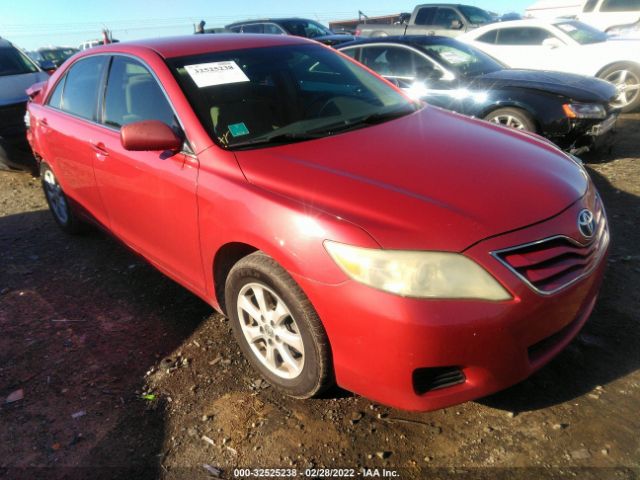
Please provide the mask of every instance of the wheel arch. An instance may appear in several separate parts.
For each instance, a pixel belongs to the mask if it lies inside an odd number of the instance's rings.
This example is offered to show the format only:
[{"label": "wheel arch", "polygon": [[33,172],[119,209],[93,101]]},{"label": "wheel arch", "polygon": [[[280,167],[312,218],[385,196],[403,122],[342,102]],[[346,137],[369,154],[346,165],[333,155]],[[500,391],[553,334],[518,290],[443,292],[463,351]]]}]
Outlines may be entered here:
[{"label": "wheel arch", "polygon": [[477,118],[484,119],[491,113],[497,110],[505,108],[511,108],[523,110],[531,119],[534,123],[536,128],[536,133],[541,131],[542,127],[538,117],[535,112],[534,109],[525,103],[513,100],[503,101],[505,102],[494,103],[487,106],[478,114]]},{"label": "wheel arch", "polygon": [[599,69],[595,76],[599,78],[601,78],[600,76],[607,70],[617,65],[631,65],[640,70],[640,63],[636,61],[630,60],[618,60],[611,62],[608,64]]},{"label": "wheel arch", "polygon": [[221,246],[217,251],[214,257],[214,261],[212,266],[213,270],[213,283],[216,299],[222,313],[226,315],[225,294],[225,285],[227,277],[234,265],[243,258],[260,249],[250,244],[239,242],[230,242]]}]

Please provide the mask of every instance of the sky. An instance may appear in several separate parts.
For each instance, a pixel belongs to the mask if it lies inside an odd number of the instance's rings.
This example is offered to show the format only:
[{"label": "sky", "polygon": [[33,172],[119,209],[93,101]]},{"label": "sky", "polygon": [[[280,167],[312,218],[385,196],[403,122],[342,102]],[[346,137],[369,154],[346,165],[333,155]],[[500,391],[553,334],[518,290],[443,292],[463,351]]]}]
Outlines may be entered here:
[{"label": "sky", "polygon": [[[231,0],[225,2],[210,0],[0,0],[0,36],[27,50],[53,45],[77,47],[83,41],[101,38],[101,29],[106,26],[113,32],[113,37],[122,41],[144,38],[193,34],[193,25],[205,19],[207,28],[223,26],[237,20],[280,16],[296,16],[314,19],[326,24],[333,20],[358,18],[358,9],[370,16],[412,11],[417,2],[402,0],[361,0],[354,2],[339,0]],[[535,0],[466,0],[465,3],[499,13],[521,12]]]}]

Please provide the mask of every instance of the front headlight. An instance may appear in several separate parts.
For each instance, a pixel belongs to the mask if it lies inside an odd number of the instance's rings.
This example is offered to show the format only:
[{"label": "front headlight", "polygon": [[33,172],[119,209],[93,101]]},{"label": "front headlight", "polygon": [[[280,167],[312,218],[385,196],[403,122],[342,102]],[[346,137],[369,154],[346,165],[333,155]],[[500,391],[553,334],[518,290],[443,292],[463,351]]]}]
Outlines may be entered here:
[{"label": "front headlight", "polygon": [[458,298],[492,300],[496,301],[512,299],[511,295],[485,270],[472,260],[460,254],[444,252],[387,250],[363,248],[325,240],[325,248],[336,263],[349,277],[363,284],[388,292],[407,297],[452,299]]},{"label": "front headlight", "polygon": [[563,105],[564,112],[568,118],[597,119],[604,119],[606,116],[606,110],[602,105],[596,104],[588,104],[575,103],[571,104],[567,104]]}]

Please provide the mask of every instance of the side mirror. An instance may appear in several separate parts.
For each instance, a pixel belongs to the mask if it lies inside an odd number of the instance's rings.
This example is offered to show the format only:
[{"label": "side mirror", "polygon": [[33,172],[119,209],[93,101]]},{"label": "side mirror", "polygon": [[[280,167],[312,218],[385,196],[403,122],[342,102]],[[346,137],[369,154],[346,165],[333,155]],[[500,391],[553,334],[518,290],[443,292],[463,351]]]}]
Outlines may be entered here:
[{"label": "side mirror", "polygon": [[454,20],[451,22],[450,29],[456,30],[459,30],[463,28],[463,23],[459,20]]},{"label": "side mirror", "polygon": [[407,12],[399,14],[398,23],[402,25],[410,23],[409,22],[411,17],[411,13],[405,13]]},{"label": "side mirror", "polygon": [[542,45],[547,48],[552,49],[556,49],[562,47],[564,44],[559,40],[555,38],[548,38],[544,40],[543,39]]},{"label": "side mirror", "polygon": [[120,130],[121,143],[124,148],[129,151],[170,151],[177,152],[182,148],[183,140],[165,123],[155,120],[149,120],[132,123],[124,126]]}]

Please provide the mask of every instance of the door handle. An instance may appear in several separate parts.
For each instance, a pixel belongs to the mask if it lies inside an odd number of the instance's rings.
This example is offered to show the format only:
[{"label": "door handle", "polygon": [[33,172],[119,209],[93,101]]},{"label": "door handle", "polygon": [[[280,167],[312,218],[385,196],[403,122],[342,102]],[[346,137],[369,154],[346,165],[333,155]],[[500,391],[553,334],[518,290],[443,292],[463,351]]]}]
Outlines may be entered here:
[{"label": "door handle", "polygon": [[108,156],[109,152],[107,151],[105,146],[102,142],[98,142],[90,141],[91,148],[96,152],[97,156]]}]

